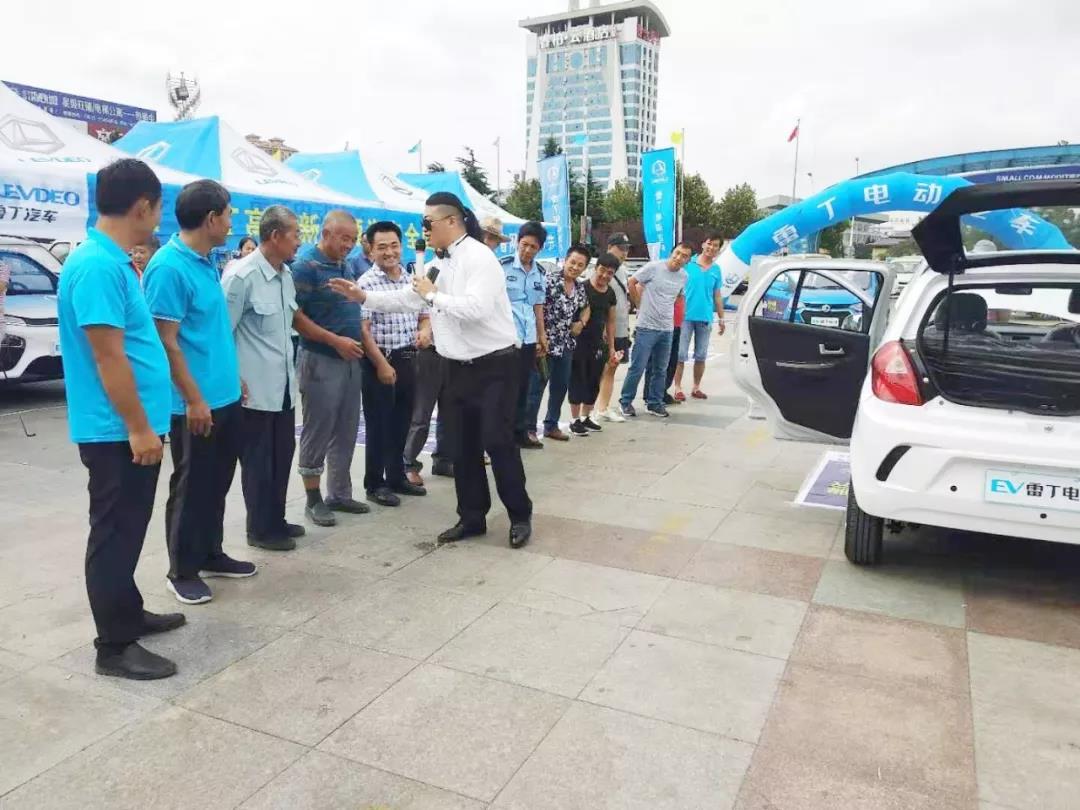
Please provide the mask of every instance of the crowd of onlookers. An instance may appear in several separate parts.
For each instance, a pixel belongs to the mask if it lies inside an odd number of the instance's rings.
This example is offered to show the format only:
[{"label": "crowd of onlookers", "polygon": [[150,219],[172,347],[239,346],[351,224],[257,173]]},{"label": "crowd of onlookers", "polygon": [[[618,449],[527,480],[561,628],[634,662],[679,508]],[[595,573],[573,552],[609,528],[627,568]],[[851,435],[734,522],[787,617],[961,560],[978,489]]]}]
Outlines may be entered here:
[{"label": "crowd of onlookers", "polygon": [[[679,244],[668,257],[627,273],[628,238],[616,233],[597,259],[585,245],[573,245],[556,265],[538,261],[549,235],[538,221],[521,225],[514,255],[500,263],[489,249],[507,241],[498,220],[479,221],[454,195],[438,193],[428,199],[422,228],[437,256],[430,269],[403,262],[402,229],[391,221],[372,222],[362,235],[354,215],[339,209],[325,215],[318,243],[301,246],[297,217],[284,205],[263,210],[257,240],[246,238],[222,274],[213,258],[229,240],[233,215],[229,192],[219,183],[203,179],[183,187],[175,202],[179,233],[160,246],[153,235],[161,219],[161,184],[148,165],[124,158],[97,173],[97,224],[67,259],[57,294],[70,434],[89,473],[90,525],[86,563],[87,588],[97,628],[98,672],[132,678],[168,677],[176,665],[138,645],[139,638],[183,625],[184,615],[146,612],[133,576],[153,509],[166,434],[173,467],[164,514],[169,560],[165,586],[184,605],[212,600],[208,577],[253,577],[258,567],[223,551],[225,502],[239,464],[250,546],[289,551],[306,529],[285,520],[286,494],[294,468],[304,482],[306,518],[318,526],[334,526],[340,513],[361,514],[427,494],[420,459],[438,405],[432,474],[455,477],[459,523],[439,536],[440,543],[484,534],[490,502],[483,454],[487,450],[500,496],[511,516],[510,545],[518,549],[530,540],[532,511],[519,451],[584,436],[637,415],[633,404],[644,376],[646,411],[667,418],[667,404],[682,401],[682,367],[695,343],[693,396],[705,398],[700,386],[713,318],[723,312],[716,258],[723,240],[710,236],[695,259],[693,245]],[[354,489],[351,470],[356,444],[366,447],[362,499]],[[612,400],[618,364],[629,365],[616,405]],[[302,407],[298,460],[295,464],[297,403]],[[570,427],[561,420],[565,399],[570,401]]]}]

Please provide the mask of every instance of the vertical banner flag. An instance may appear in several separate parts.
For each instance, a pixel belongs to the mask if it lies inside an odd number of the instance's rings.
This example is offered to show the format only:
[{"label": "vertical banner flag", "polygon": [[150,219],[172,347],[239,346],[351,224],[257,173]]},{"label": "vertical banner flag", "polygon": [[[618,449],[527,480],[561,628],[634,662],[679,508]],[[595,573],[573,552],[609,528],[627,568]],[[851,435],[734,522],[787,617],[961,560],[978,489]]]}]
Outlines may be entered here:
[{"label": "vertical banner flag", "polygon": [[643,202],[643,223],[646,242],[652,259],[662,259],[669,256],[674,247],[676,219],[676,168],[675,151],[672,147],[642,153]]},{"label": "vertical banner flag", "polygon": [[559,257],[565,256],[572,242],[571,208],[570,204],[568,168],[565,153],[540,160],[538,167],[541,188],[543,216],[545,221],[557,223],[557,251]]}]

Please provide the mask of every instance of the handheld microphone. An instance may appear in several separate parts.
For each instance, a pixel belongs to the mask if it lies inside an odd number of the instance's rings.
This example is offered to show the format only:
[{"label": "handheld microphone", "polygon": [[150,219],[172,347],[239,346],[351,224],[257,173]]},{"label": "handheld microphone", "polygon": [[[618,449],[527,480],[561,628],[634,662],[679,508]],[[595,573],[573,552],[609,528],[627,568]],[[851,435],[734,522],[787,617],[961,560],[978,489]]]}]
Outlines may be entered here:
[{"label": "handheld microphone", "polygon": [[414,244],[415,256],[413,271],[414,276],[422,275],[425,271],[425,265],[426,243],[424,239],[417,239]]}]

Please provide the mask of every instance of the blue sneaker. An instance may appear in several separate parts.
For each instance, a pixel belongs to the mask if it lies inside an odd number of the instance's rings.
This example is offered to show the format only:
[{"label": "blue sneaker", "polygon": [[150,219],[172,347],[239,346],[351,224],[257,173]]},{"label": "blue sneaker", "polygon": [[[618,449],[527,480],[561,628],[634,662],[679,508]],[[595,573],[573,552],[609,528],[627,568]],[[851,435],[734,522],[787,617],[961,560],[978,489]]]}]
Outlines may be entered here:
[{"label": "blue sneaker", "polygon": [[626,404],[624,405],[620,405],[620,408],[622,416],[627,417],[633,418],[637,416],[636,410],[634,408],[632,404]]},{"label": "blue sneaker", "polygon": [[221,555],[209,558],[199,572],[200,577],[205,577],[246,578],[257,574],[257,566],[253,562],[236,560],[223,553]]},{"label": "blue sneaker", "polygon": [[178,601],[184,604],[193,605],[208,603],[212,600],[212,594],[208,586],[198,577],[178,579],[167,578],[167,588],[172,593]]}]

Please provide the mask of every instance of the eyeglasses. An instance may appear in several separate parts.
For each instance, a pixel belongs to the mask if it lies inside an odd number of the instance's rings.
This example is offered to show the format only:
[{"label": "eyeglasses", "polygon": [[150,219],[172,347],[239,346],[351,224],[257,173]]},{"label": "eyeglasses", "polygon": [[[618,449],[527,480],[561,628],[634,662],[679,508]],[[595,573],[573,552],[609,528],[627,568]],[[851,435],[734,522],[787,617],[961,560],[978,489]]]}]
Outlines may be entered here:
[{"label": "eyeglasses", "polygon": [[455,215],[451,214],[434,220],[428,217],[424,217],[422,220],[422,228],[425,230],[431,230],[433,223],[441,221],[451,218]]}]

